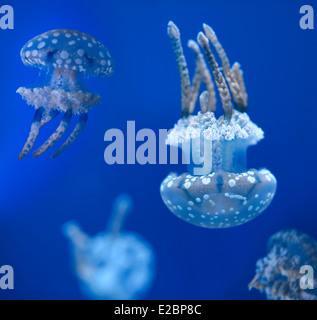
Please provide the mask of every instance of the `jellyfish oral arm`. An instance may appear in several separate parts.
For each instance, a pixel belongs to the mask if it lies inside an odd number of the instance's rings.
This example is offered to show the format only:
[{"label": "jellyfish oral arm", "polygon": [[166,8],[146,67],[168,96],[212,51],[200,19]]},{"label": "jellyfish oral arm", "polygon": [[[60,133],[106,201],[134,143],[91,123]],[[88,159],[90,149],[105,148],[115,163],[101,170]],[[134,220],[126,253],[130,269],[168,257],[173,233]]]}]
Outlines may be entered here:
[{"label": "jellyfish oral arm", "polygon": [[73,222],[67,222],[63,227],[63,232],[66,237],[70,240],[73,245],[78,247],[82,249],[85,248],[86,245],[89,238],[81,229],[77,223]]},{"label": "jellyfish oral arm", "polygon": [[180,75],[181,84],[182,106],[182,115],[187,116],[193,112],[198,97],[199,91],[202,81],[204,81],[206,85],[207,90],[209,94],[210,98],[208,105],[208,109],[214,111],[216,101],[214,87],[212,82],[204,60],[200,52],[199,47],[194,41],[190,40],[188,43],[189,49],[190,47],[195,56],[197,66],[195,74],[192,83],[192,87],[189,77],[189,72],[187,66],[186,60],[184,55],[180,37],[180,33],[176,25],[171,21],[168,24],[168,34],[172,42],[173,49],[175,54],[178,67]]},{"label": "jellyfish oral arm", "polygon": [[108,229],[109,233],[114,237],[118,236],[122,227],[124,220],[128,214],[132,211],[132,201],[130,197],[127,195],[123,194],[118,197],[115,200],[113,207],[110,221],[107,229]]},{"label": "jellyfish oral arm", "polygon": [[71,120],[72,116],[72,111],[68,110],[64,115],[59,126],[54,134],[38,149],[33,153],[34,157],[36,157],[40,155],[48,150],[55,145],[56,142],[63,136],[67,129]]},{"label": "jellyfish oral arm", "polygon": [[47,123],[56,118],[60,113],[60,111],[56,110],[51,110],[49,113],[42,117],[41,123],[41,127],[42,126]]},{"label": "jellyfish oral arm", "polygon": [[180,75],[181,84],[182,106],[182,113],[185,115],[189,113],[190,89],[190,83],[186,60],[185,58],[180,40],[180,34],[178,29],[174,23],[171,20],[168,24],[168,34],[171,39],[173,48],[176,58]]},{"label": "jellyfish oral arm", "polygon": [[86,113],[85,113],[81,115],[78,122],[75,127],[73,131],[67,140],[52,156],[52,158],[55,158],[62,154],[78,137],[84,128],[87,122],[88,118],[88,114]]},{"label": "jellyfish oral arm", "polygon": [[[62,147],[53,154],[52,158],[55,158],[63,153],[77,138],[85,126],[88,119],[88,111],[92,106],[100,103],[100,96],[96,94],[83,92],[79,90],[74,91],[76,86],[68,77],[67,81],[63,80],[61,83],[55,79],[51,87],[37,88],[30,89],[26,88],[19,88],[17,92],[21,94],[28,104],[34,105],[38,108],[35,116],[33,122],[29,138],[19,157],[21,159],[28,154],[34,144],[39,133],[40,127],[57,117],[61,112],[65,112],[60,124],[55,133],[39,148],[33,153],[34,157],[38,156],[49,150],[65,133],[70,123],[73,114],[81,114],[78,123],[66,142],[62,146]],[[37,119],[41,117],[39,125]],[[65,91],[65,85],[68,90],[72,91]]]},{"label": "jellyfish oral arm", "polygon": [[39,128],[37,125],[38,112],[33,126],[32,133],[29,139],[20,155],[19,159],[27,155],[33,146],[41,126],[52,120],[62,112],[65,112],[60,124],[55,133],[39,148],[33,154],[35,158],[47,151],[55,145],[57,141],[61,139],[68,127],[72,118],[72,114],[81,114],[78,123],[68,139],[62,146],[62,147],[53,154],[52,158],[55,158],[64,152],[77,138],[85,126],[88,119],[87,112],[91,106],[100,103],[100,96],[92,93],[85,93],[78,89],[78,83],[74,80],[77,74],[73,71],[71,72],[60,70],[54,70],[50,83],[50,87],[28,89],[26,88],[19,88],[17,92],[21,94],[26,100],[28,104],[35,104],[41,112],[41,116],[45,113],[41,120]]},{"label": "jellyfish oral arm", "polygon": [[228,88],[226,84],[223,76],[220,71],[217,63],[212,53],[208,44],[208,40],[205,35],[201,32],[200,32],[197,39],[203,50],[206,56],[207,61],[209,64],[213,73],[215,80],[215,82],[219,90],[220,97],[222,102],[222,106],[224,111],[224,115],[225,119],[229,121],[231,120],[232,112],[232,106],[230,94]]},{"label": "jellyfish oral arm", "polygon": [[20,160],[29,153],[29,152],[33,146],[38,135],[40,129],[42,116],[45,110],[41,107],[42,108],[37,109],[32,123],[31,128],[28,139],[23,148],[19,156],[19,160]]}]

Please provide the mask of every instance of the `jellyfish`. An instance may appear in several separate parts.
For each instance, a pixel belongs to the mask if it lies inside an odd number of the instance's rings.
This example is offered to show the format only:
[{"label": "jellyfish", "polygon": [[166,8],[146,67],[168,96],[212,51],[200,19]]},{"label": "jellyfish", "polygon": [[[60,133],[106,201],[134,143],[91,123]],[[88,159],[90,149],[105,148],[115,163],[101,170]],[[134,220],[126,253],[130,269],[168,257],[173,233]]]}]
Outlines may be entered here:
[{"label": "jellyfish", "polygon": [[28,138],[19,156],[19,160],[27,155],[32,148],[39,133],[41,126],[52,120],[61,113],[63,114],[61,121],[55,132],[48,138],[44,144],[33,153],[34,157],[41,155],[55,145],[58,140],[64,135],[71,121],[73,114],[79,115],[79,119],[74,129],[66,141],[51,157],[55,158],[64,152],[77,138],[85,126],[88,119],[88,111],[94,105],[101,103],[101,98],[98,94],[90,92],[85,81],[89,76],[100,77],[113,75],[113,60],[109,51],[100,41],[89,35],[75,30],[61,29],[46,32],[28,41],[21,50],[21,58],[24,65],[39,68],[41,79],[36,85],[18,88],[17,92],[21,95],[28,105],[33,105],[36,110]]},{"label": "jellyfish", "polygon": [[128,195],[122,194],[115,200],[112,212],[112,218],[106,231],[91,237],[82,231],[78,224],[74,222],[68,222],[64,227],[64,233],[70,241],[73,255],[73,261],[75,273],[78,277],[83,294],[91,299],[116,300],[125,300],[136,299],[145,294],[150,286],[154,276],[154,254],[151,246],[138,235],[134,233],[126,232],[121,231],[123,221],[132,208],[132,200]]},{"label": "jellyfish", "polygon": [[265,292],[268,299],[273,300],[317,300],[317,277],[311,279],[312,284],[311,288],[303,289],[301,285],[301,279],[303,279],[303,272],[301,272],[301,267],[308,266],[317,271],[317,242],[312,238],[306,234],[294,229],[291,230],[284,230],[275,234],[269,239],[267,248],[267,256],[258,260],[256,266],[256,275],[249,285],[249,289],[256,288],[261,292]]},{"label": "jellyfish", "polygon": [[[176,56],[181,82],[181,105],[182,117],[168,133],[166,143],[172,146],[180,147],[188,165],[188,172],[179,175],[173,172],[166,177],[161,184],[160,190],[163,201],[170,211],[182,220],[197,226],[208,228],[224,228],[237,226],[245,223],[255,218],[266,209],[273,199],[276,189],[276,178],[266,169],[247,169],[246,154],[248,146],[254,145],[264,137],[263,131],[254,123],[250,119],[247,113],[248,98],[240,65],[235,62],[231,68],[228,58],[215,33],[207,24],[202,25],[206,34],[200,32],[197,39],[198,43],[192,40],[187,43],[193,53],[196,64],[196,71],[191,82],[181,42],[179,29],[172,21],[168,23],[168,32]],[[216,96],[211,74],[207,67],[206,60],[210,67],[220,98],[224,114],[217,119],[215,115],[216,107]],[[209,40],[215,48],[220,58],[223,67],[219,68],[209,45]],[[198,95],[200,104],[200,110],[197,115],[193,115]],[[206,89],[199,95],[200,88],[203,82]]]}]

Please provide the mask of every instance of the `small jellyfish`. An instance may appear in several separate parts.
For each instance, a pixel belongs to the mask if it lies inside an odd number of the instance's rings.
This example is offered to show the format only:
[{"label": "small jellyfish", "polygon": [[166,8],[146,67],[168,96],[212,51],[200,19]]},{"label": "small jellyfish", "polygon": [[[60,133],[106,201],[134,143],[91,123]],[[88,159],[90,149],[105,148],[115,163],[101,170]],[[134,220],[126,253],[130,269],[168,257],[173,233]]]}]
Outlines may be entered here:
[{"label": "small jellyfish", "polygon": [[77,223],[69,222],[64,226],[64,232],[66,236],[70,240],[73,256],[73,261],[75,272],[79,279],[82,291],[84,295],[92,299],[115,300],[125,300],[136,299],[146,293],[154,277],[154,255],[151,246],[138,235],[133,233],[122,232],[121,229],[124,218],[132,210],[132,199],[127,195],[120,195],[115,201],[112,214],[112,219],[109,224],[108,230],[93,237],[90,237],[81,230]]},{"label": "small jellyfish", "polygon": [[[171,39],[177,62],[181,80],[182,110],[182,117],[168,134],[166,143],[172,146],[181,147],[187,163],[189,172],[179,175],[175,173],[170,173],[161,184],[161,195],[164,202],[171,212],[181,219],[197,226],[209,228],[223,228],[241,225],[255,218],[266,209],[272,200],[276,190],[276,179],[268,170],[247,169],[246,160],[246,153],[249,146],[254,145],[263,138],[263,131],[252,122],[247,114],[247,95],[240,65],[236,62],[230,69],[230,63],[213,30],[207,25],[203,25],[205,35],[201,31],[198,35],[198,45],[195,41],[189,40],[188,45],[193,52],[196,63],[196,71],[191,84],[178,28],[172,21],[168,23],[168,34]],[[220,97],[224,114],[217,119],[215,115],[216,105],[216,97],[213,82],[200,48],[202,48],[212,72]],[[202,82],[207,89],[199,96],[200,110],[197,115],[193,115]],[[220,57],[222,67],[220,70],[209,45],[210,40]],[[235,106],[234,110],[231,100],[231,95]]]},{"label": "small jellyfish", "polygon": [[74,142],[84,128],[88,118],[88,110],[94,105],[101,103],[101,98],[98,94],[90,92],[85,83],[86,78],[90,76],[97,77],[109,76],[113,74],[113,61],[109,51],[102,43],[90,35],[77,31],[65,29],[59,29],[46,32],[28,41],[21,50],[21,58],[24,65],[39,68],[44,78],[37,85],[26,87],[20,87],[17,91],[28,104],[34,106],[36,110],[28,138],[18,159],[21,159],[28,154],[35,142],[41,126],[53,119],[61,113],[63,114],[60,124],[56,130],[41,147],[36,150],[33,155],[37,157],[51,148],[65,133],[70,123],[73,114],[80,115],[78,122],[65,143],[53,154],[52,158],[59,156]]},{"label": "small jellyfish", "polygon": [[[267,252],[267,256],[257,261],[256,268],[256,275],[249,285],[249,289],[255,288],[262,292],[266,293],[267,299],[274,300],[317,300],[317,278],[313,276],[312,279],[305,278],[307,267],[313,271],[317,271],[317,242],[312,238],[306,234],[293,229],[278,232],[269,239]],[[311,286],[306,286],[310,280]]]}]

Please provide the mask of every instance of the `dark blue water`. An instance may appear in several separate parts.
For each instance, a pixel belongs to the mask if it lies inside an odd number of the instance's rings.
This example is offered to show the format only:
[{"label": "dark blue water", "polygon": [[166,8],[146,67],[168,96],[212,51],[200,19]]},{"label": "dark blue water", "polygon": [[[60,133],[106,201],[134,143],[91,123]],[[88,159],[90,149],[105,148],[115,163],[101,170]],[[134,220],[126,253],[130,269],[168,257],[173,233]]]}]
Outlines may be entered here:
[{"label": "dark blue water", "polygon": [[[152,1],[42,0],[16,1],[6,0],[15,9],[15,30],[0,30],[1,49],[0,54],[1,87],[0,108],[0,265],[11,264],[15,271],[15,290],[0,290],[0,299],[78,299],[82,298],[69,264],[70,256],[66,240],[61,233],[61,225],[70,219],[77,220],[89,234],[99,233],[108,222],[112,200],[121,192],[131,193],[136,207],[125,225],[126,229],[139,233],[152,244],[157,256],[157,275],[146,299],[260,299],[265,297],[255,291],[248,292],[247,285],[254,275],[256,259],[265,255],[266,243],[270,235],[284,228],[296,228],[317,238],[316,193],[317,179],[316,78],[317,30],[301,30],[299,26],[299,7],[304,4],[317,5],[316,1],[229,1]],[[159,185],[170,171],[184,172],[183,165],[107,165],[102,157],[107,144],[103,141],[104,133],[110,128],[119,128],[126,131],[126,120],[136,120],[136,129],[150,128],[158,132],[159,128],[171,128],[180,116],[180,88],[178,71],[166,29],[168,20],[173,20],[181,30],[184,46],[189,38],[195,38],[204,21],[213,27],[232,62],[239,61],[243,67],[249,100],[249,112],[251,119],[265,131],[265,139],[248,151],[248,167],[266,167],[276,176],[278,183],[277,193],[269,208],[258,218],[242,226],[224,230],[208,230],[185,223],[169,212],[160,198]],[[115,59],[115,73],[111,78],[91,79],[90,88],[102,95],[103,103],[90,111],[87,127],[77,141],[59,158],[51,160],[49,152],[36,159],[30,155],[18,162],[18,157],[27,136],[34,112],[15,92],[19,86],[31,84],[37,79],[37,69],[24,67],[20,59],[19,52],[24,43],[36,35],[55,28],[76,29],[93,35],[108,47]],[[58,124],[54,121],[41,131],[38,144],[45,141]],[[185,52],[192,72],[194,66],[191,53],[186,47]]]}]

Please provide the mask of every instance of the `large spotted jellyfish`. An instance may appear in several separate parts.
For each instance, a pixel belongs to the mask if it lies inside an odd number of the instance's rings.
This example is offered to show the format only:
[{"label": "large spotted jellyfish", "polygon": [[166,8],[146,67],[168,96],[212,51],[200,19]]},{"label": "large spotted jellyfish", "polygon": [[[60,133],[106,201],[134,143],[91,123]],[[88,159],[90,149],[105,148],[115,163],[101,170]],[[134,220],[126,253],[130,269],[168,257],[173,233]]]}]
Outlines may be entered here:
[{"label": "large spotted jellyfish", "polygon": [[306,234],[293,229],[281,231],[275,234],[269,239],[267,252],[267,256],[258,260],[256,266],[256,275],[249,285],[250,289],[255,288],[265,293],[268,299],[273,300],[317,300],[317,278],[313,275],[317,268],[317,242],[312,238]]},{"label": "large spotted jellyfish", "polygon": [[[181,80],[182,108],[182,117],[168,134],[166,142],[172,146],[181,147],[188,166],[188,173],[178,174],[170,173],[161,184],[161,195],[164,202],[171,212],[180,218],[194,225],[209,228],[223,228],[237,226],[253,219],[265,210],[272,200],[276,190],[276,178],[267,170],[246,169],[246,153],[249,146],[254,145],[263,138],[263,131],[251,121],[247,113],[247,95],[240,65],[235,62],[230,69],[230,63],[213,30],[207,25],[203,25],[205,33],[200,32],[197,37],[199,45],[194,41],[190,40],[187,45],[193,51],[196,63],[196,71],[191,84],[178,28],[172,21],[168,23],[168,34],[171,39],[177,62]],[[215,118],[216,97],[211,76],[200,48],[202,48],[212,72],[215,83],[218,89],[224,114],[217,119]],[[199,97],[201,111],[196,115],[192,115],[200,91],[201,83],[205,83],[206,89]],[[209,45],[209,41],[213,44],[220,58],[222,66],[220,70]],[[230,88],[235,110],[232,106],[229,88]]]},{"label": "large spotted jellyfish", "polygon": [[109,51],[102,43],[90,35],[77,31],[65,29],[59,29],[46,32],[28,41],[21,50],[21,58],[24,65],[39,68],[44,78],[39,84],[27,87],[20,87],[17,91],[26,101],[28,105],[33,105],[36,110],[29,136],[19,157],[21,159],[28,154],[35,142],[41,126],[53,119],[62,112],[64,114],[57,129],[42,146],[33,153],[36,157],[48,150],[63,136],[69,125],[73,114],[80,115],[77,125],[64,144],[53,154],[52,158],[57,157],[69,147],[83,130],[88,118],[88,110],[94,105],[101,103],[101,99],[99,95],[88,90],[85,81],[88,76],[99,77],[110,76],[113,72],[113,61]]},{"label": "large spotted jellyfish", "polygon": [[70,241],[75,273],[79,279],[81,288],[84,295],[91,299],[104,299],[108,300],[127,299],[136,299],[146,293],[154,277],[154,254],[151,246],[138,235],[134,233],[126,232],[121,231],[122,222],[127,214],[131,211],[132,203],[131,198],[127,195],[122,194],[115,200],[113,208],[112,217],[107,231],[92,237],[83,232],[77,223],[73,222],[68,222],[64,227],[64,233]]}]

